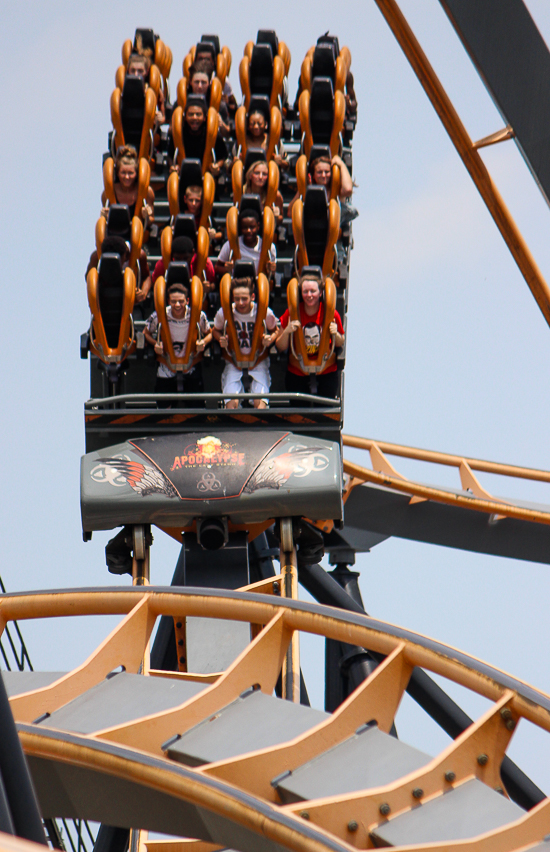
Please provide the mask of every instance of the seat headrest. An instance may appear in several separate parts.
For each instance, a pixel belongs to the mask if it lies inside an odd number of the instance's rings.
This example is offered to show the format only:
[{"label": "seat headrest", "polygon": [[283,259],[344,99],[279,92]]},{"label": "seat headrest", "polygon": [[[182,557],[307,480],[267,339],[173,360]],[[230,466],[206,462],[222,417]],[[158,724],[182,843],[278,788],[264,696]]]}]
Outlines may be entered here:
[{"label": "seat headrest", "polygon": [[209,52],[215,62],[217,53],[216,50],[215,45],[212,41],[208,40],[201,40],[196,46],[195,57],[200,53]]},{"label": "seat headrest", "polygon": [[260,220],[260,224],[262,221],[262,217],[263,213],[262,209],[260,196],[256,194],[243,194],[239,206],[239,210],[253,210],[258,213]]},{"label": "seat headrest", "polygon": [[156,42],[158,38],[158,35],[154,33],[153,29],[147,28],[136,28],[133,47],[137,53],[138,47],[138,37],[141,37],[141,44],[143,50],[151,49],[154,56]]},{"label": "seat headrest", "polygon": [[273,50],[270,43],[259,43],[254,45],[252,53],[252,62],[256,61],[260,63],[272,66],[273,62]]},{"label": "seat headrest", "polygon": [[304,202],[304,220],[320,218],[326,221],[328,206],[328,200],[325,186],[312,184],[307,187]]},{"label": "seat headrest", "polygon": [[329,145],[318,144],[314,144],[311,148],[308,163],[308,165],[312,163],[315,160],[321,157],[328,157],[328,159],[332,161],[332,157],[330,147]]},{"label": "seat headrest", "polygon": [[103,253],[98,264],[98,276],[101,283],[107,286],[117,286],[122,284],[122,265],[119,253]]},{"label": "seat headrest", "polygon": [[269,44],[272,49],[272,53],[273,57],[278,54],[278,46],[279,44],[277,35],[274,30],[258,30],[256,44]]},{"label": "seat headrest", "polygon": [[190,288],[191,278],[189,267],[187,262],[180,262],[172,261],[169,265],[165,276],[166,286],[167,290],[171,285],[178,283]]},{"label": "seat headrest", "polygon": [[180,197],[188,186],[203,186],[203,181],[201,161],[197,159],[184,159],[181,165],[179,179]]},{"label": "seat headrest", "polygon": [[256,94],[251,97],[249,105],[248,116],[254,112],[259,112],[263,114],[267,123],[269,123],[270,115],[270,107],[269,96],[265,94]]},{"label": "seat headrest", "polygon": [[256,278],[256,271],[254,261],[250,260],[237,260],[234,264],[232,275],[232,279],[239,278],[252,278],[255,282]]},{"label": "seat headrest", "polygon": [[311,101],[320,100],[325,100],[332,104],[334,100],[334,92],[332,80],[328,77],[317,77],[312,80],[311,93]]},{"label": "seat headrest", "polygon": [[267,162],[266,157],[266,153],[264,149],[260,148],[248,148],[246,154],[244,164],[244,174],[246,175],[249,169],[254,163],[259,162]]},{"label": "seat headrest", "polygon": [[145,99],[145,83],[140,77],[132,75],[126,75],[124,81],[122,93],[122,102],[124,108],[131,107],[142,107]]},{"label": "seat headrest", "polygon": [[191,239],[195,248],[197,238],[195,218],[192,214],[188,213],[183,214],[178,214],[175,218],[173,232],[173,238],[184,236]]},{"label": "seat headrest", "polygon": [[317,45],[329,44],[332,45],[336,58],[340,55],[339,40],[337,36],[326,33],[318,38]]},{"label": "seat headrest", "polygon": [[317,46],[314,52],[312,66],[312,79],[318,77],[328,77],[334,82],[336,66],[336,59],[333,46],[325,43]]},{"label": "seat headrest", "polygon": [[125,239],[129,239],[131,235],[131,219],[128,205],[116,204],[112,204],[109,208],[106,229],[107,236],[119,236]]},{"label": "seat headrest", "polygon": [[320,266],[314,265],[309,265],[307,266],[303,266],[300,275],[300,279],[303,280],[307,278],[310,278],[323,280],[322,270]]},{"label": "seat headrest", "polygon": [[205,96],[201,94],[191,93],[187,96],[186,109],[192,106],[196,107],[200,107],[204,112],[206,116],[206,114],[208,107]]},{"label": "seat headrest", "polygon": [[333,127],[334,115],[334,93],[332,81],[326,77],[319,77],[313,79],[312,83],[310,101],[310,128],[313,139],[316,143],[328,144],[330,141]]},{"label": "seat headrest", "polygon": [[200,44],[209,43],[213,45],[216,58],[220,51],[220,44],[219,35],[209,34],[207,35],[202,35]]},{"label": "seat headrest", "polygon": [[257,93],[267,95],[271,95],[271,91],[273,82],[273,52],[270,44],[265,43],[254,45],[249,68],[249,82],[252,95]]}]

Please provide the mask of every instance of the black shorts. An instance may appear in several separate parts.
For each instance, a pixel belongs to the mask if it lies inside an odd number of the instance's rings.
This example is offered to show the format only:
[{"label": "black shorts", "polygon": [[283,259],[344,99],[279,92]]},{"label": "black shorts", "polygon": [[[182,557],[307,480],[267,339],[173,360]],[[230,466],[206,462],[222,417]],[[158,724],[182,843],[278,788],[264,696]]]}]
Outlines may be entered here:
[{"label": "black shorts", "polygon": [[[182,375],[183,383],[183,393],[204,393],[204,388],[201,364],[197,364],[191,372]],[[178,393],[178,384],[176,376],[167,378],[157,376],[155,384],[155,393],[159,394]],[[187,401],[171,400],[164,402],[159,400],[156,405],[160,408],[176,407],[191,408],[204,408],[205,404],[204,400],[191,400]]]},{"label": "black shorts", "polygon": [[315,376],[300,375],[287,371],[285,379],[285,387],[288,392],[295,392],[312,394],[312,378],[317,380],[317,386],[316,395],[335,399],[339,398],[339,374],[337,370]]}]

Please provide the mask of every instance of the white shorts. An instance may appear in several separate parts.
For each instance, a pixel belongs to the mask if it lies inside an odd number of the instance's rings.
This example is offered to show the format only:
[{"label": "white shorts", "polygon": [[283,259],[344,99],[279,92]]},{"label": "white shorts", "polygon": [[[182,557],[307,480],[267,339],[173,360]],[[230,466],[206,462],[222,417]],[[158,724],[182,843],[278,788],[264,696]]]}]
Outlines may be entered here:
[{"label": "white shorts", "polygon": [[[242,370],[236,367],[232,363],[227,362],[221,378],[222,386],[222,393],[229,394],[244,393],[244,388],[242,382]],[[270,378],[268,360],[266,359],[258,364],[253,369],[248,371],[252,379],[250,392],[260,394],[268,394],[270,386]]]}]

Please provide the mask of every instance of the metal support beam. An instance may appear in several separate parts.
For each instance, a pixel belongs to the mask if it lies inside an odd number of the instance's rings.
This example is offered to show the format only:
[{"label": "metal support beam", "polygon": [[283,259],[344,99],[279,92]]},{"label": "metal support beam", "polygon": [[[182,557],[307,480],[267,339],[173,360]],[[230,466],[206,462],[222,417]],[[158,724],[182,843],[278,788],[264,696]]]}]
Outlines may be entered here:
[{"label": "metal support beam", "polygon": [[502,198],[492,181],[487,169],[446,93],[395,0],[375,0],[424,89],[493,218],[548,324],[550,325],[550,289]]},{"label": "metal support beam", "polygon": [[[280,566],[283,579],[283,586],[282,593],[284,597],[296,600],[298,596],[297,554],[293,534],[292,518],[282,518],[280,524],[280,538],[281,542],[280,559]],[[295,631],[284,659],[282,673],[282,695],[285,699],[300,703],[300,669],[299,646],[299,633]]]},{"label": "metal support beam", "polygon": [[25,757],[21,746],[11,710],[5,686],[2,677],[0,677],[0,740],[0,771],[11,816],[14,833],[20,837],[47,846],[47,842],[37,800]]},{"label": "metal support beam", "polygon": [[0,831],[11,835],[15,835],[15,829],[3,780],[0,776]]},{"label": "metal support beam", "polygon": [[[249,556],[251,580],[253,576],[255,581],[265,580],[276,575],[275,569],[273,565],[273,558],[280,555],[280,548],[270,548],[268,538],[265,532],[262,532],[254,539],[249,544]],[[300,703],[305,706],[310,706],[310,701],[302,671],[300,668]],[[276,691],[279,698],[282,693],[281,683],[279,681]]]},{"label": "metal support beam", "polygon": [[129,845],[129,838],[130,832],[128,829],[109,826],[107,825],[102,825],[99,829],[94,847],[94,852],[127,852]]},{"label": "metal support beam", "polygon": [[[378,664],[368,652],[357,646],[326,639],[325,644],[325,710],[332,712],[371,674]],[[357,580],[359,574],[348,569],[347,565],[339,563],[330,575],[358,605],[363,606]]]},{"label": "metal support beam", "polygon": [[523,0],[449,0],[440,0],[441,4],[506,123],[511,126],[519,149],[547,202],[550,203],[550,114],[548,110],[550,99],[550,53]]}]

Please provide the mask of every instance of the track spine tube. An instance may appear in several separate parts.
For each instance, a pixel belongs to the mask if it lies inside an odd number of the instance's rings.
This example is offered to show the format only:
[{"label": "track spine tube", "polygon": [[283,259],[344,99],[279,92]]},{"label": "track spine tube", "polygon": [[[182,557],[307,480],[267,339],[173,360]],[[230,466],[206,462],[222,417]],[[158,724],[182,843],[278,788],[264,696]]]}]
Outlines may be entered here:
[{"label": "track spine tube", "polygon": [[45,845],[47,841],[31,777],[20,742],[11,710],[5,684],[0,676],[0,729],[3,733],[0,737],[0,771],[15,833],[19,837]]}]

